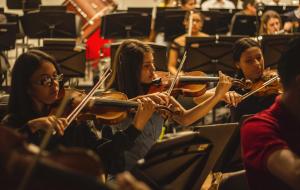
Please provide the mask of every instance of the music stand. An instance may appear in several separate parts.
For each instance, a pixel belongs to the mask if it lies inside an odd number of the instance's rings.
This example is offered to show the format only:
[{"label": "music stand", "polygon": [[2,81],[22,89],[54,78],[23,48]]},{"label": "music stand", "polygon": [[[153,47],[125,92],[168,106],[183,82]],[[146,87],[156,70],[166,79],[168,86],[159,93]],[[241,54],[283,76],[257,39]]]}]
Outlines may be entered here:
[{"label": "music stand", "polygon": [[228,32],[231,19],[233,15],[232,13],[223,11],[202,11],[202,13],[204,17],[204,23],[202,31],[205,33],[212,35],[219,34],[225,34]]},{"label": "music stand", "polygon": [[231,31],[231,35],[245,35],[254,36],[256,35],[257,27],[259,24],[257,26],[257,21],[256,16],[240,15],[236,15],[235,19],[233,22],[232,30]]},{"label": "music stand", "polygon": [[187,57],[186,64],[184,64],[184,71],[191,71],[200,70],[206,73],[211,74],[216,74],[221,71],[229,75],[236,73],[236,68],[233,62],[232,49],[236,40],[237,40],[246,36],[213,36],[209,37],[186,37],[186,45]]},{"label": "music stand", "polygon": [[188,132],[178,133],[165,140],[154,145],[144,159],[140,161],[138,165],[131,171],[137,178],[145,182],[154,189],[161,189],[166,188],[178,190],[199,190],[211,170],[221,154],[225,145],[226,145],[236,127],[236,124],[223,124],[216,126],[207,126],[195,127],[195,132]]},{"label": "music stand", "polygon": [[39,8],[40,11],[43,12],[49,12],[47,11],[54,12],[65,12],[67,11],[67,7],[65,5],[61,5],[49,6],[40,5]]},{"label": "music stand", "polygon": [[126,13],[115,13],[106,15],[102,17],[101,30],[101,36],[106,39],[119,39],[134,38],[145,37],[149,36],[150,32],[151,19],[151,15],[146,13],[128,12],[129,13],[125,12]]},{"label": "music stand", "polygon": [[243,169],[243,165],[241,157],[241,151],[240,136],[240,132],[243,122],[248,118],[254,115],[252,114],[248,114],[250,115],[245,115],[240,119],[239,123],[236,124],[237,126],[234,131],[231,138],[230,139],[227,144],[224,148],[224,150],[222,153],[213,170],[215,172],[219,172],[221,171],[222,173],[238,171]]},{"label": "music stand", "polygon": [[17,24],[15,23],[7,23],[3,24],[0,24],[0,51],[4,51],[13,49],[15,48],[16,38],[17,28]]},{"label": "music stand", "polygon": [[[147,44],[153,49],[154,53],[154,62],[156,69],[156,70],[161,71],[168,71],[166,63],[167,63],[167,48],[165,45],[161,45],[153,43],[148,42]],[[116,52],[121,43],[112,43],[111,46],[111,63],[115,62],[114,61]]]},{"label": "music stand", "polygon": [[36,9],[38,9],[40,4],[41,4],[41,0],[6,0],[6,4],[9,9],[21,9],[25,11]]},{"label": "music stand", "polygon": [[9,94],[2,94],[0,91],[0,119],[2,120],[7,113],[8,111],[8,106]]},{"label": "music stand", "polygon": [[10,67],[9,63],[8,58],[4,53],[3,51],[5,51],[10,50],[15,48],[16,40],[17,24],[15,23],[6,23],[4,24],[0,24],[0,87],[2,87],[2,83],[6,80],[6,86],[8,81],[7,74],[8,72]]},{"label": "music stand", "polygon": [[209,11],[222,12],[232,13],[233,14],[242,10],[238,9],[230,9],[216,8],[209,8]]},{"label": "music stand", "polygon": [[44,42],[44,47],[41,47],[37,48],[53,56],[56,60],[60,66],[61,70],[64,75],[64,78],[80,77],[84,77],[85,75],[85,67],[86,63],[85,56],[85,51],[75,51],[73,50],[75,46],[75,40],[71,40],[63,39],[65,40],[51,39],[45,39]]},{"label": "music stand", "polygon": [[266,67],[277,68],[277,65],[280,59],[282,54],[288,49],[289,43],[292,40],[300,37],[300,34],[291,34],[287,35],[263,35],[262,37],[261,44],[264,58],[265,66]]},{"label": "music stand", "polygon": [[[157,10],[155,22],[155,27],[154,27],[156,32],[164,32],[164,15],[165,9],[169,9],[170,8],[158,7],[157,6]],[[129,12],[146,13],[151,15],[151,19],[152,18],[152,14],[153,8],[145,7],[128,7],[127,11]]]},{"label": "music stand", "polygon": [[30,38],[75,38],[77,37],[76,30],[75,13],[69,12],[52,12],[44,11],[46,12],[37,11],[35,12],[30,12],[21,17],[21,21],[24,31],[25,34]]},{"label": "music stand", "polygon": [[164,11],[163,21],[164,25],[164,30],[165,36],[164,36],[166,41],[172,41],[177,37],[187,32],[183,24],[184,19],[186,14],[186,11],[181,9],[169,9]]},{"label": "music stand", "polygon": [[283,14],[297,9],[299,7],[297,6],[290,6],[292,5],[287,6],[283,6],[269,5],[265,5],[264,7],[264,11],[271,10],[275,11],[279,14]]},{"label": "music stand", "polygon": [[152,9],[154,8],[148,7],[128,7],[127,10],[128,12],[132,12],[143,13],[152,14]]}]

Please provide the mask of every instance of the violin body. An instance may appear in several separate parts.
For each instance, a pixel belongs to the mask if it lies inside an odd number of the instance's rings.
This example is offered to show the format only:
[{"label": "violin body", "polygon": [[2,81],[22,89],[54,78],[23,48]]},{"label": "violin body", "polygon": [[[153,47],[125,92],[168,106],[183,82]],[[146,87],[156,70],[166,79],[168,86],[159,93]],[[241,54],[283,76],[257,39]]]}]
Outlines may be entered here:
[{"label": "violin body", "polygon": [[[128,114],[132,108],[137,108],[139,103],[132,101],[128,101],[127,97],[124,93],[118,92],[105,92],[98,96],[94,96],[90,99],[89,99],[87,104],[81,112],[76,116],[77,121],[92,120],[94,121],[96,125],[106,124],[109,125],[116,124],[122,121],[127,118]],[[72,89],[65,89],[61,95],[60,100],[57,104],[60,107],[65,107],[61,110],[57,106],[51,111],[52,115],[54,113],[58,114],[62,117],[67,117],[80,102],[85,98],[86,94],[81,91],[76,90]]]},{"label": "violin body", "polygon": [[[278,95],[283,93],[283,88],[279,78],[278,79],[254,93],[255,96],[262,96],[275,95],[273,94]],[[266,69],[263,73],[262,77],[257,82],[253,83],[251,87],[251,91],[255,90],[261,87],[264,83],[268,81],[274,77],[278,77],[278,75],[277,71],[269,69]]]},{"label": "violin body", "polygon": [[119,92],[106,92],[101,94],[101,96],[97,96],[92,98],[90,102],[89,107],[85,113],[80,115],[79,114],[79,119],[85,119],[89,118],[94,120],[96,124],[106,124],[110,125],[119,123],[121,122],[128,117],[128,114],[132,108],[137,108],[138,106],[137,102],[128,101],[128,100],[127,96],[123,93]]}]

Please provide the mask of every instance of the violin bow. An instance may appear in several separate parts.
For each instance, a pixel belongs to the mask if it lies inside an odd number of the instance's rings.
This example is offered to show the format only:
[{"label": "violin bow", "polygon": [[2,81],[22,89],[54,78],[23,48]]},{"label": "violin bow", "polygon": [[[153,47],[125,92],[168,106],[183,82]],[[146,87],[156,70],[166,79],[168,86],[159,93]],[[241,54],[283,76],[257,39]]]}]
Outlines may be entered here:
[{"label": "violin bow", "polygon": [[192,32],[193,18],[193,13],[194,13],[191,9],[189,17],[188,32],[188,36],[192,36]]},{"label": "violin bow", "polygon": [[173,79],[171,84],[167,92],[167,93],[170,97],[172,91],[174,88],[176,83],[179,78],[179,74],[181,71],[184,63],[186,59],[186,56],[187,52],[185,51],[182,59],[179,66],[175,76],[174,79]]},{"label": "violin bow", "polygon": [[[180,63],[175,76],[171,84],[169,89],[168,89],[167,93],[170,97],[172,91],[174,88],[177,81],[179,77],[179,74],[182,70],[184,62],[185,63],[187,51],[185,50],[183,57]],[[191,36],[192,32],[193,16],[192,18],[193,12],[191,9],[189,19],[188,36]]]},{"label": "violin bow", "polygon": [[[33,157],[33,159],[31,163],[28,167],[20,184],[18,187],[18,190],[24,190],[26,187],[28,183],[34,169],[38,161],[41,157],[42,152],[44,151],[50,139],[53,134],[53,130],[52,129],[48,129],[45,134],[40,145],[40,149],[37,155]],[[90,97],[92,97],[97,89],[102,85],[111,73],[111,69],[107,69],[103,75],[92,89],[86,96],[82,101],[72,112],[68,117],[67,119],[68,123],[68,125],[71,123],[80,112],[87,103]]]},{"label": "violin bow", "polygon": [[150,27],[153,32],[155,28],[155,22],[157,14],[157,0],[154,0],[154,3],[152,9],[152,14],[151,27]]},{"label": "violin bow", "polygon": [[111,69],[107,69],[105,72],[96,84],[92,89],[84,98],[76,108],[71,112],[67,118],[68,124],[70,124],[77,116],[85,106],[88,102],[88,101],[95,93],[97,89],[101,86],[102,86],[105,81],[110,75],[112,71]]}]

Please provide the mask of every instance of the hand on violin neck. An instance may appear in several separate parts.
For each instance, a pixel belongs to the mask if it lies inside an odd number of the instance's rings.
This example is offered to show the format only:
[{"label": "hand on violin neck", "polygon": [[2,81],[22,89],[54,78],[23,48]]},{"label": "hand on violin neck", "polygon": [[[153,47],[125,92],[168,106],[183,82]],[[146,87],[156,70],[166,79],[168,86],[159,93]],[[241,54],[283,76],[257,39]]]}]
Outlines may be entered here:
[{"label": "hand on violin neck", "polygon": [[228,92],[232,85],[232,78],[223,74],[220,70],[219,73],[219,81],[216,88],[214,97],[215,96],[220,99],[224,97],[225,93]]},{"label": "hand on violin neck", "polygon": [[28,121],[27,124],[27,125],[33,133],[34,133],[39,130],[49,130],[53,129],[60,135],[64,135],[64,131],[68,124],[67,119],[63,118],[58,118],[55,116],[49,116],[45,117],[42,117]]},{"label": "hand on violin neck", "polygon": [[134,118],[133,123],[136,128],[141,131],[143,130],[146,124],[151,117],[155,110],[156,104],[152,99],[147,97],[142,97],[144,98],[139,98],[135,100],[139,103],[137,111]]}]

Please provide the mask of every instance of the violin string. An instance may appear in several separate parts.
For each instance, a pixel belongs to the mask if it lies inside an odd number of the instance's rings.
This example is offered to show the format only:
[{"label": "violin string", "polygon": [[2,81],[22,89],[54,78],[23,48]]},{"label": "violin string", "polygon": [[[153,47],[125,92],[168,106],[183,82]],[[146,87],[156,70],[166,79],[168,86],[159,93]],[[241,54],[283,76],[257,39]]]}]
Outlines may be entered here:
[{"label": "violin string", "polygon": [[105,81],[109,76],[111,73],[111,69],[108,69],[99,80],[97,83],[92,89],[80,103],[69,115],[67,118],[68,124],[70,124],[76,117],[88,102],[89,98],[93,96],[95,92]]},{"label": "violin string", "polygon": [[254,90],[247,93],[242,96],[242,100],[243,100],[255,93],[265,87],[277,80],[279,77],[280,76],[276,76],[274,77],[262,84],[262,86]]},{"label": "violin string", "polygon": [[167,93],[170,97],[172,91],[174,88],[177,81],[179,77],[179,73],[181,72],[182,68],[187,56],[186,54],[188,53],[185,51],[182,59],[179,66],[175,76],[174,79],[173,79],[169,89],[168,89]]},{"label": "violin string", "polygon": [[91,94],[92,96],[97,88],[98,90],[98,87],[102,85],[101,81],[103,81],[107,74],[108,76],[106,77],[108,77],[111,71],[110,69],[106,70],[105,72],[96,84],[92,89],[79,104],[73,111],[74,112],[70,113],[67,119],[72,116],[72,115],[77,113],[80,108],[87,100],[87,98],[88,100]]}]

